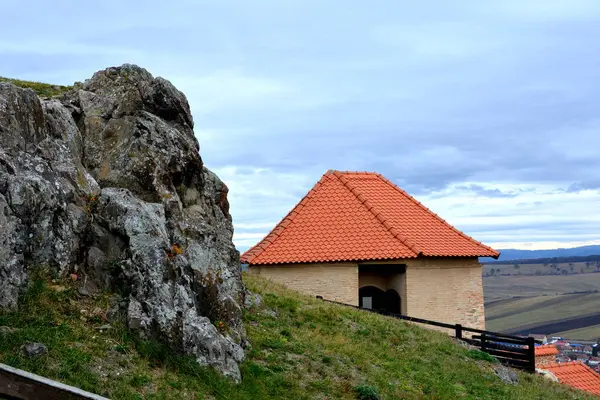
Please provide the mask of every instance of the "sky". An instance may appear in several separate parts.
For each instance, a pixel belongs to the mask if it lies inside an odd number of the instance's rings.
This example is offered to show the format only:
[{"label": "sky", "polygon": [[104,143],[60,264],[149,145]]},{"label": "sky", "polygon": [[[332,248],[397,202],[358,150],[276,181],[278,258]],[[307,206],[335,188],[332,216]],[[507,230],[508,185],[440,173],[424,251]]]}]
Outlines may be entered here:
[{"label": "sky", "polygon": [[595,0],[482,2],[477,0],[455,2],[290,0],[218,1],[177,0],[166,1],[1,0],[0,5],[0,76],[64,84],[85,80],[98,70],[127,63],[137,64],[169,80],[189,97],[203,160],[228,186],[237,247],[241,252],[261,239],[329,169],[380,172],[466,234],[497,248],[542,249],[600,243],[600,23],[600,2]]}]

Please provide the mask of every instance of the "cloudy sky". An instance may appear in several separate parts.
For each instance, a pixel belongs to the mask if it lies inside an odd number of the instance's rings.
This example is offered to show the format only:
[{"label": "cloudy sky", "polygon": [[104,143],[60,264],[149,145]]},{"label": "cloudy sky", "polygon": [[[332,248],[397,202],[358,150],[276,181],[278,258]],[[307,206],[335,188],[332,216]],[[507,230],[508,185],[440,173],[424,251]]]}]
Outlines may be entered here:
[{"label": "cloudy sky", "polygon": [[487,2],[393,1],[253,0],[93,1],[1,0],[0,5],[0,76],[67,84],[89,78],[94,71],[126,62],[140,64],[156,76],[166,77],[187,95],[192,107],[203,160],[229,185],[236,244],[242,251],[256,242],[287,213],[328,169],[378,171],[459,228],[496,248],[553,248],[600,242],[600,2],[593,0],[542,0]]}]

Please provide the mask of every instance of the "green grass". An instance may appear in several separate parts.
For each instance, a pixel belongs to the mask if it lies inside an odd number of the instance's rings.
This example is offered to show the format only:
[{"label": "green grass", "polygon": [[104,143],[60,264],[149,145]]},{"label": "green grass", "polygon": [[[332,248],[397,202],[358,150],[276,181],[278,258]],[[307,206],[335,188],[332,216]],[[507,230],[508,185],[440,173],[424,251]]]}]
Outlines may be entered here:
[{"label": "green grass", "polygon": [[[52,378],[115,399],[450,399],[566,399],[587,398],[584,394],[534,375],[519,372],[519,385],[507,385],[495,376],[489,355],[462,347],[444,334],[423,329],[415,325],[306,297],[254,276],[245,275],[244,279],[249,289],[262,295],[264,306],[245,311],[244,317],[251,346],[241,367],[243,382],[237,386],[210,369],[201,367],[190,358],[176,354],[159,344],[137,340],[122,326],[114,324],[114,328],[103,333],[96,328],[106,323],[102,318],[109,304],[109,293],[92,301],[77,299],[76,293],[66,282],[50,283],[42,277],[37,277],[26,295],[22,298],[18,312],[0,314],[0,324],[20,329],[0,339],[0,362]],[[48,346],[49,354],[33,360],[22,355],[19,349],[27,341],[38,341]]]},{"label": "green grass", "polygon": [[16,79],[12,79],[0,77],[0,82],[8,82],[12,83],[17,86],[24,88],[29,88],[35,91],[39,96],[46,97],[51,97],[59,95],[64,93],[72,88],[71,86],[67,86],[55,85],[37,82],[25,81]]}]

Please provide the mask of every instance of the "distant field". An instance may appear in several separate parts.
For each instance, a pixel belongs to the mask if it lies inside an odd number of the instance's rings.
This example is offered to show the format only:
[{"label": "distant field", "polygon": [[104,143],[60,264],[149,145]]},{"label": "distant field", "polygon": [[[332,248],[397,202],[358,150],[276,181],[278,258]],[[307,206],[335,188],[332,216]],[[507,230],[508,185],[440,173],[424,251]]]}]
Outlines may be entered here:
[{"label": "distant field", "polygon": [[559,336],[571,339],[571,340],[576,339],[580,339],[584,340],[600,338],[600,325],[595,325],[584,328],[567,331],[558,332],[556,335]]},{"label": "distant field", "polygon": [[486,304],[486,325],[489,330],[515,334],[542,333],[548,335],[590,340],[600,336],[600,293],[590,293],[553,296],[540,296],[531,298],[500,300]]},{"label": "distant field", "polygon": [[576,274],[597,272],[600,270],[596,266],[596,262],[578,262],[574,263],[568,263],[548,264],[485,264],[483,267],[483,272],[484,276],[499,275],[507,274],[514,275],[545,275],[554,274],[558,275],[567,273],[568,274]]},{"label": "distant field", "polygon": [[[528,333],[541,333],[554,336],[561,336],[571,339],[591,340],[600,337],[600,293],[594,292],[600,290],[600,273],[589,273],[591,274],[536,276],[500,276],[484,278],[484,291],[486,302],[486,320],[487,330],[521,334]],[[586,291],[588,293],[572,293]]]},{"label": "distant field", "polygon": [[592,292],[596,290],[600,290],[600,273],[590,273],[586,274],[529,276],[524,275],[516,276],[500,276],[486,277],[483,279],[485,300],[489,303],[494,300],[504,299],[516,297],[534,297],[544,295],[552,295],[577,292]]}]

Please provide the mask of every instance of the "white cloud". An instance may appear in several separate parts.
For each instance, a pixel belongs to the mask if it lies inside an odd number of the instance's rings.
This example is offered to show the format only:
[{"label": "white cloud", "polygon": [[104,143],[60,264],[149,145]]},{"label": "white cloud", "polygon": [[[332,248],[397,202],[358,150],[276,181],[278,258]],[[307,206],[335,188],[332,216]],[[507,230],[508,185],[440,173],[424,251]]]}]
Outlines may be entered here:
[{"label": "white cloud", "polygon": [[269,78],[249,75],[238,69],[216,71],[210,74],[197,76],[175,76],[170,79],[174,84],[189,94],[188,99],[194,106],[193,113],[205,114],[224,109],[230,110],[243,106],[250,106],[255,107],[266,101],[272,100],[287,90],[282,83]]},{"label": "white cloud", "polygon": [[375,170],[419,193],[429,193],[418,198],[453,224],[485,242],[525,246],[529,243],[585,243],[596,240],[600,199],[596,190],[567,193],[560,189],[594,187],[598,169],[598,100],[600,72],[596,65],[600,47],[595,39],[600,33],[600,4],[594,0],[468,1],[459,3],[425,2],[390,3],[383,9],[361,1],[343,7],[329,2],[277,2],[269,0],[250,3],[194,1],[174,4],[149,0],[142,7],[134,2],[105,1],[108,12],[98,13],[95,5],[69,0],[58,2],[32,1],[26,9],[16,0],[1,3],[0,14],[7,16],[0,26],[0,75],[67,84],[90,77],[95,70],[127,62],[138,63],[155,75],[166,77],[187,95],[195,117],[202,157],[228,184],[238,246],[252,245],[284,216],[328,168]]},{"label": "white cloud", "polygon": [[271,169],[247,167],[227,166],[213,169],[227,185],[229,189],[228,197],[235,230],[234,237],[234,243],[242,251],[255,244],[267,234],[301,199],[316,182],[325,171],[316,171],[312,173],[292,173],[278,172]]},{"label": "white cloud", "polygon": [[[424,204],[450,223],[479,240],[501,248],[532,248],[536,246],[553,246],[557,243],[590,243],[598,238],[597,226],[600,226],[600,192],[596,190],[588,190],[577,193],[564,193],[559,186],[550,184],[525,184],[521,183],[493,184],[482,182],[468,182],[452,185],[440,192],[418,197]],[[503,193],[515,193],[514,197],[490,197],[480,196],[475,192],[464,189],[470,185],[476,185],[488,190],[498,190]]]}]

